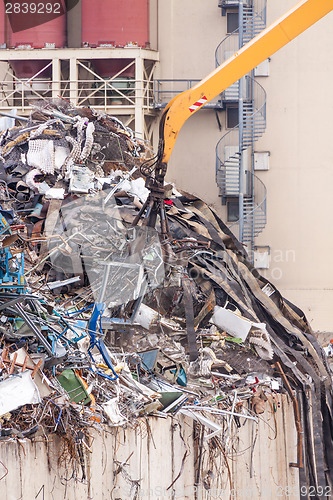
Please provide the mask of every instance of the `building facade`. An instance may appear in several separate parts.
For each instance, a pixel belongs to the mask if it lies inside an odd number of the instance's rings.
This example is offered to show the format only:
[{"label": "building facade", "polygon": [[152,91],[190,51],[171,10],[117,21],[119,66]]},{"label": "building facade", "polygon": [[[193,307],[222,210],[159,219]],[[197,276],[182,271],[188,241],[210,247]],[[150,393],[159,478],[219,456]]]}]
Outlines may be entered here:
[{"label": "building facade", "polygon": [[[332,152],[329,146],[331,133],[330,117],[333,104],[330,89],[331,62],[333,54],[332,33],[333,14],[329,14],[262,64],[221,96],[221,108],[201,110],[184,125],[174,149],[169,167],[169,179],[175,181],[180,188],[200,196],[213,205],[236,234],[247,246],[259,271],[276,285],[284,296],[302,308],[316,331],[332,331],[330,310],[333,297],[332,238],[330,219],[333,203],[330,191],[333,174]],[[159,2],[159,79],[200,79],[213,70],[216,64],[228,56],[261,28],[271,23],[295,4],[294,0],[241,2],[229,0],[213,1],[192,1],[182,0],[180,9],[179,2]],[[243,226],[241,235],[239,229],[239,173],[240,157],[243,164]],[[237,122],[242,125],[241,134]]]},{"label": "building facade", "polygon": [[[332,13],[237,82],[189,120],[181,130],[169,166],[167,179],[176,183],[179,188],[199,196],[212,205],[246,246],[255,266],[278,287],[282,294],[302,308],[315,330],[332,331],[330,309],[333,297],[333,239],[329,222],[333,206],[330,189],[333,183],[333,153],[330,148],[332,99],[330,90],[331,62],[333,55]],[[1,61],[0,111],[7,112],[16,107],[18,115],[30,114],[32,102],[60,96],[76,105],[89,106],[119,118],[145,140],[152,141],[156,150],[158,142],[158,123],[164,106],[172,97],[200,80],[268,25],[295,4],[295,0],[127,0],[122,8],[115,0],[99,0],[99,9],[92,8],[93,2],[80,0],[67,12],[62,1],[62,15],[49,17],[41,23],[48,28],[38,32],[38,25],[15,30],[14,18],[0,10],[3,22],[0,29]]]}]

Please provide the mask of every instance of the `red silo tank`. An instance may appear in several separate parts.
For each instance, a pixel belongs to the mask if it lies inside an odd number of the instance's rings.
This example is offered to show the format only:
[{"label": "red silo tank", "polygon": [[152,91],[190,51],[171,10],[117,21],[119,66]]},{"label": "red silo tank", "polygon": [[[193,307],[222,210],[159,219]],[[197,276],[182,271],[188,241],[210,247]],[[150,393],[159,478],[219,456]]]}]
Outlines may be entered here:
[{"label": "red silo tank", "polygon": [[10,5],[6,11],[7,34],[6,39],[7,47],[18,47],[22,46],[36,48],[52,47],[61,48],[66,46],[66,9],[65,0],[58,0],[55,2],[36,2],[16,1],[6,5]]},{"label": "red silo tank", "polygon": [[[107,80],[112,79],[112,87],[119,90],[124,95],[133,94],[133,90],[135,89],[135,66],[132,59],[95,59],[93,62],[94,68],[99,76]],[[115,90],[111,90],[108,87],[107,92],[107,96],[111,98],[113,104],[123,104],[123,97]],[[125,100],[124,103],[130,102]]]},{"label": "red silo tank", "polygon": [[39,79],[50,79],[52,75],[52,68],[49,61],[45,60],[14,60],[10,62],[11,66],[15,73],[18,78],[25,78],[27,79],[32,78],[38,73]]},{"label": "red silo tank", "polygon": [[130,63],[134,62],[130,59],[97,59],[93,61],[94,67],[99,76],[105,78],[119,74],[119,78],[124,77],[134,78],[135,74],[135,65]]},{"label": "red silo tank", "polygon": [[82,0],[82,46],[95,46],[112,45],[120,47],[131,45],[136,45],[140,47],[145,47],[149,45],[149,0]]},{"label": "red silo tank", "polygon": [[17,92],[23,92],[27,97],[32,95],[36,98],[37,94],[35,92],[42,94],[50,90],[51,83],[52,69],[50,63],[52,61],[44,60],[18,60],[9,62],[16,76],[20,80],[15,80],[15,88]]},{"label": "red silo tank", "polygon": [[5,30],[5,6],[3,1],[1,1],[0,4],[0,45],[4,44],[6,43]]}]

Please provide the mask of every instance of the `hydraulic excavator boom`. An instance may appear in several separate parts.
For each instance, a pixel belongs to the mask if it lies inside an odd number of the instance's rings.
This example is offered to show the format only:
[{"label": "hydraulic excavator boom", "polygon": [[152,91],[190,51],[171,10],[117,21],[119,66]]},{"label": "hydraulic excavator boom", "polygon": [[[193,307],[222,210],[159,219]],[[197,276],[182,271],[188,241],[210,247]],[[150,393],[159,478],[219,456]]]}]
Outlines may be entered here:
[{"label": "hydraulic excavator boom", "polygon": [[213,99],[259,64],[295,38],[327,14],[333,9],[333,0],[302,0],[291,9],[240,49],[231,57],[196,85],[190,89],[178,95],[167,104],[160,121],[158,154],[153,160],[143,165],[142,172],[147,178],[146,185],[151,192],[146,203],[136,218],[136,224],[145,212],[145,224],[154,228],[156,222],[157,214],[160,214],[162,236],[167,236],[168,230],[163,203],[164,191],[163,186],[168,162],[179,132],[185,121],[207,103]]}]

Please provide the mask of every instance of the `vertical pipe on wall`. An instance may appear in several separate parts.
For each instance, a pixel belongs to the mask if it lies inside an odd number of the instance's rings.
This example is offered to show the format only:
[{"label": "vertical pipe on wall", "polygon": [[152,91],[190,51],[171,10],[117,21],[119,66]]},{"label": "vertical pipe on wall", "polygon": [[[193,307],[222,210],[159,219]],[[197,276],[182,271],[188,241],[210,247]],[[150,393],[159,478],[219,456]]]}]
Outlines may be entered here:
[{"label": "vertical pipe on wall", "polygon": [[[242,243],[243,241],[244,217],[244,161],[242,148],[243,140],[243,89],[244,77],[239,80],[239,144],[239,238]],[[239,0],[239,48],[241,48],[243,43],[243,0]]]},{"label": "vertical pipe on wall", "polygon": [[142,57],[137,57],[135,61],[135,131],[139,136],[140,138],[144,139],[144,114],[143,110],[144,100],[144,70],[143,65],[144,63]]},{"label": "vertical pipe on wall", "polygon": [[68,0],[67,7],[67,48],[80,48],[82,44],[82,0]]}]

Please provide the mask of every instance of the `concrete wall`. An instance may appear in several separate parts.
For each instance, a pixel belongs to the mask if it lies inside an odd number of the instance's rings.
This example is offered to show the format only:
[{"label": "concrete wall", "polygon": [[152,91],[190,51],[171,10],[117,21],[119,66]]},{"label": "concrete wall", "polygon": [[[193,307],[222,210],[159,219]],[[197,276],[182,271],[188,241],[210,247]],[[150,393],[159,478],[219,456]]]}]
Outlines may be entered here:
[{"label": "concrete wall", "polygon": [[292,405],[285,396],[280,396],[281,406],[273,416],[269,404],[257,424],[248,421],[236,432],[234,425],[230,434],[229,449],[224,455],[214,441],[208,441],[203,449],[199,479],[197,473],[198,440],[193,438],[193,420],[182,417],[171,419],[150,418],[136,423],[135,428],[125,430],[107,428],[103,431],[93,432],[89,444],[93,453],[84,448],[84,479],[81,466],[74,468],[63,453],[63,443],[52,434],[47,441],[41,436],[31,440],[0,442],[0,482],[1,500],[107,500],[130,500],[139,499],[150,500],[179,499],[183,500],[206,499],[214,500],[229,499],[230,492],[235,500],[286,498],[293,500],[300,498],[299,489],[298,469],[288,467],[290,462],[296,461],[296,436]]}]

